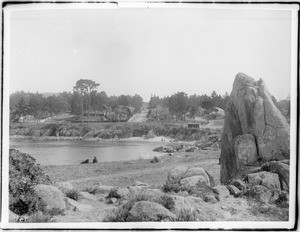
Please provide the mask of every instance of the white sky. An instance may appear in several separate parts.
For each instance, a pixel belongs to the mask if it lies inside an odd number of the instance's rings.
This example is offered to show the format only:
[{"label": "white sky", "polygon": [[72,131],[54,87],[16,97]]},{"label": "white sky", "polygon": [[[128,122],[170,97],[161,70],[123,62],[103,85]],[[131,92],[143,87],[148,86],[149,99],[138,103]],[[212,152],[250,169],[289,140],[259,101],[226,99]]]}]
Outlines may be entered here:
[{"label": "white sky", "polygon": [[54,92],[71,91],[77,80],[82,79],[90,79],[100,83],[100,91],[104,91],[109,95],[140,94],[147,102],[152,94],[163,96],[170,95],[179,91],[183,91],[189,94],[210,94],[214,89],[218,94],[230,93],[235,75],[239,72],[243,72],[257,79],[262,78],[266,83],[269,90],[278,100],[286,98],[290,92],[291,64],[291,12],[287,10],[258,10],[158,9],[73,9],[69,10],[32,10],[12,12],[11,16],[10,39],[11,44],[10,93],[20,90],[34,92]]}]

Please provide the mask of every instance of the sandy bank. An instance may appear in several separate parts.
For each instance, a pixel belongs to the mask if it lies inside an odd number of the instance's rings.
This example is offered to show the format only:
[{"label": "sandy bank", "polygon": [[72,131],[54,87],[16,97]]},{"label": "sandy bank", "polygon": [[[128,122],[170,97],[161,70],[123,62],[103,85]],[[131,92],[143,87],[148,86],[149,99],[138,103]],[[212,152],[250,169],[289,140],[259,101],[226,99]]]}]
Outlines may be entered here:
[{"label": "sandy bank", "polygon": [[157,163],[150,163],[150,159],[142,159],[126,161],[104,162],[96,164],[61,165],[55,166],[41,166],[46,174],[50,177],[53,182],[59,182],[66,181],[70,182],[80,190],[100,182],[105,185],[118,186],[123,187],[132,185],[135,180],[143,181],[154,187],[161,187],[166,180],[168,171],[174,167],[185,166],[200,166],[208,170],[217,182],[220,178],[220,167],[219,162],[220,150],[214,151],[208,151],[198,150],[194,152],[176,152],[173,156],[165,155],[161,156],[163,162]]}]

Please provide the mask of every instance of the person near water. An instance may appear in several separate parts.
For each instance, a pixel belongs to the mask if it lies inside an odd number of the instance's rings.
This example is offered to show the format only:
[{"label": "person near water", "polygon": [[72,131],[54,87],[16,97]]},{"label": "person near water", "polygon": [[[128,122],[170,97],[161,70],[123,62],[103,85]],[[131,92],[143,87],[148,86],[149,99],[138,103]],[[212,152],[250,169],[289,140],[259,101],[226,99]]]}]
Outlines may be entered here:
[{"label": "person near water", "polygon": [[93,163],[98,163],[98,159],[95,157],[94,156]]},{"label": "person near water", "polygon": [[89,163],[89,159],[85,159],[87,160],[81,162],[81,164],[88,164]]}]

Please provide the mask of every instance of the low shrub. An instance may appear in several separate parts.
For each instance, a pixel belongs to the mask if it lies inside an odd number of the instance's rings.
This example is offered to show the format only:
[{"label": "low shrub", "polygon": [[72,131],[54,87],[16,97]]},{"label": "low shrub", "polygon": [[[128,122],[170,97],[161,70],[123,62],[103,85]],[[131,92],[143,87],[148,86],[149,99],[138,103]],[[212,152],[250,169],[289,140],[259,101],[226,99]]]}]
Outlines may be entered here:
[{"label": "low shrub", "polygon": [[174,178],[170,176],[169,177],[168,175],[167,180],[163,186],[162,185],[162,190],[165,192],[173,192],[177,193],[181,191],[185,191],[187,190],[183,188],[180,184],[180,178]]},{"label": "low shrub", "polygon": [[175,205],[174,199],[170,196],[166,194],[164,195],[159,198],[155,202],[162,205],[163,206],[167,209],[169,210],[173,210]]},{"label": "low shrub", "polygon": [[181,209],[177,217],[177,221],[196,221],[197,219],[197,211],[194,209],[188,209],[184,208],[182,209]]},{"label": "low shrub", "polygon": [[9,209],[18,215],[29,214],[33,213],[39,210],[44,210],[45,206],[34,192],[34,187],[38,184],[51,184],[49,177],[45,175],[40,167],[36,162],[34,158],[27,154],[24,154],[14,149],[10,149],[9,158]]},{"label": "low shrub", "polygon": [[81,195],[79,191],[75,189],[69,189],[71,190],[67,190],[65,194],[66,196],[67,197],[77,201],[81,199],[82,196]]},{"label": "low shrub", "polygon": [[52,220],[52,216],[48,215],[50,214],[45,214],[40,211],[38,211],[29,216],[29,218],[24,222],[33,223],[44,223],[53,222]]}]

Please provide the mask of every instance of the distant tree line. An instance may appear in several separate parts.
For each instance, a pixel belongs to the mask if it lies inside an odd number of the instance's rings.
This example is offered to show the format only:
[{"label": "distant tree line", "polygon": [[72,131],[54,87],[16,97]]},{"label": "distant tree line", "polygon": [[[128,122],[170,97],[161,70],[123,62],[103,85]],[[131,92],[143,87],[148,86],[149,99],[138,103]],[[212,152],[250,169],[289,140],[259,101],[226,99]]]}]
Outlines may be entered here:
[{"label": "distant tree line", "polygon": [[96,88],[100,85],[88,79],[82,79],[76,82],[72,92],[64,92],[52,95],[47,97],[40,93],[33,93],[21,91],[16,92],[10,95],[10,116],[11,120],[27,115],[33,115],[36,119],[40,119],[50,115],[50,116],[68,112],[69,113],[79,116],[83,114],[83,111],[88,112],[95,110],[106,110],[108,107],[114,110],[120,106],[124,106],[133,107],[135,112],[139,111],[143,104],[143,98],[136,94],[133,96],[129,95],[109,96],[103,91],[99,92]]},{"label": "distant tree line", "polygon": [[[154,109],[158,106],[164,107],[168,108],[171,114],[175,116],[175,118],[180,118],[185,117],[186,114],[189,113],[189,116],[193,118],[197,115],[200,107],[206,111],[207,113],[211,112],[214,107],[218,107],[225,110],[230,97],[227,92],[223,95],[219,95],[214,90],[209,96],[205,94],[199,95],[194,94],[189,96],[183,92],[178,92],[169,96],[161,98],[157,96],[153,95],[150,100],[149,105],[149,109]],[[289,123],[290,116],[290,98],[278,101],[272,95],[272,100],[277,107],[286,118]]]},{"label": "distant tree line", "polygon": [[213,107],[217,107],[221,108],[225,110],[227,103],[229,100],[229,95],[226,93],[222,96],[213,91],[210,96],[205,94],[201,95],[196,95],[196,94],[188,96],[185,92],[180,92],[161,98],[155,95],[151,97],[149,104],[149,108],[152,109],[158,106],[167,107],[171,114],[175,115],[176,118],[180,118],[183,115],[189,113],[191,117],[195,117],[198,112],[200,107],[209,112]]}]

